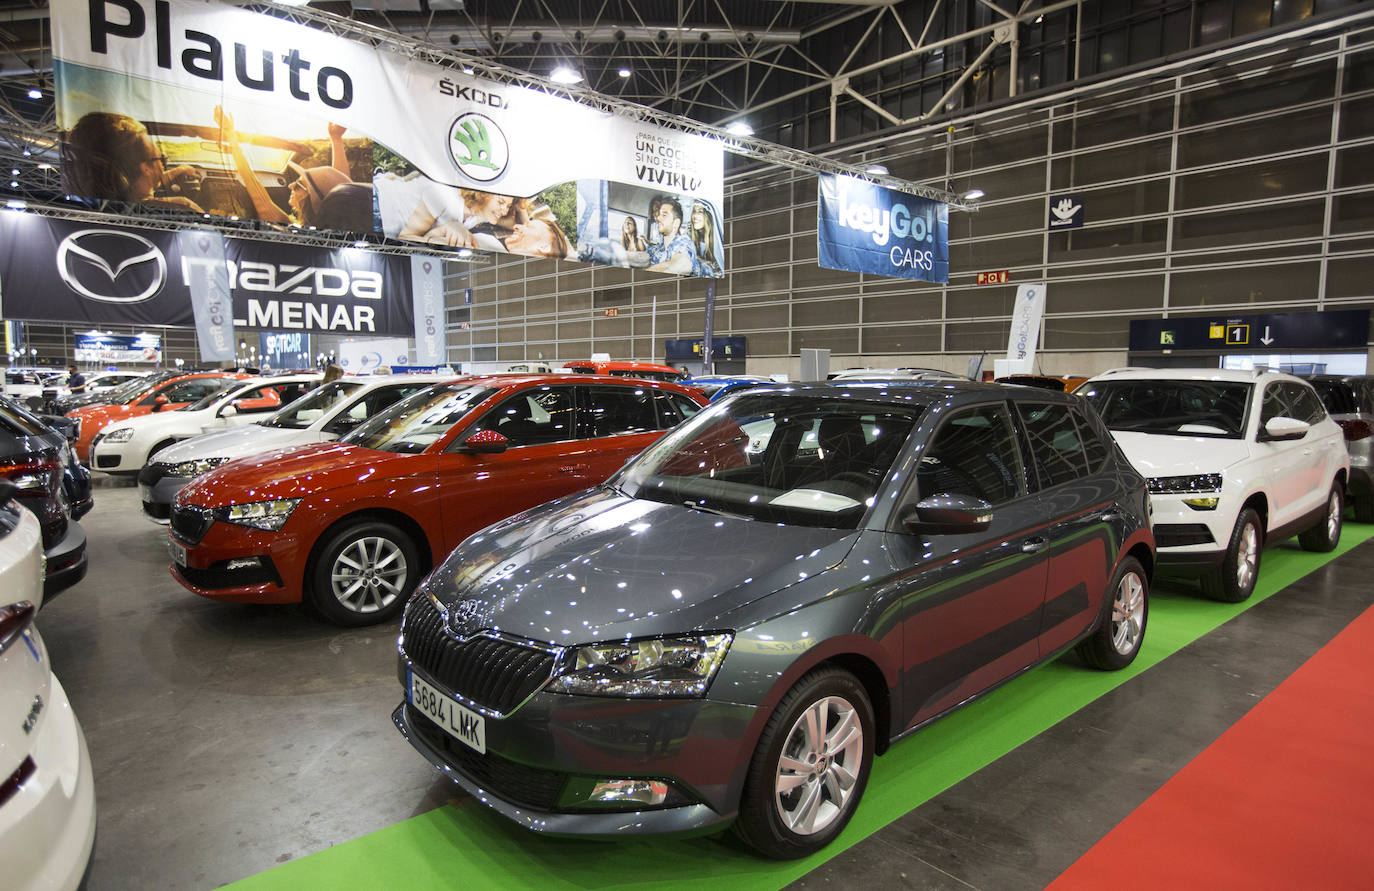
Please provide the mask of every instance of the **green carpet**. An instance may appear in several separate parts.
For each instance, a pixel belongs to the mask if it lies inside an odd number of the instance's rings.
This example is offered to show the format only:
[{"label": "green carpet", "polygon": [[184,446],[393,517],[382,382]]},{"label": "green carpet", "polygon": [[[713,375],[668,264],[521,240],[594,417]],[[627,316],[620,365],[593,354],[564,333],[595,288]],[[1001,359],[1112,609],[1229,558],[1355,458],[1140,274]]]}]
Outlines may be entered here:
[{"label": "green carpet", "polygon": [[227,886],[238,891],[315,888],[347,889],[396,888],[408,889],[497,888],[582,889],[681,887],[701,889],[703,882],[726,881],[731,889],[776,889],[799,877],[1247,609],[1374,535],[1374,526],[1347,524],[1340,547],[1333,554],[1310,554],[1299,549],[1295,540],[1265,552],[1257,591],[1245,604],[1217,604],[1182,586],[1162,586],[1153,592],[1145,645],[1131,668],[1121,672],[1097,672],[1063,660],[1044,665],[899,743],[876,761],[866,794],[844,834],[824,851],[805,860],[783,863],[758,860],[724,838],[665,838],[608,842],[545,838],[521,829],[470,800],[436,810]]}]

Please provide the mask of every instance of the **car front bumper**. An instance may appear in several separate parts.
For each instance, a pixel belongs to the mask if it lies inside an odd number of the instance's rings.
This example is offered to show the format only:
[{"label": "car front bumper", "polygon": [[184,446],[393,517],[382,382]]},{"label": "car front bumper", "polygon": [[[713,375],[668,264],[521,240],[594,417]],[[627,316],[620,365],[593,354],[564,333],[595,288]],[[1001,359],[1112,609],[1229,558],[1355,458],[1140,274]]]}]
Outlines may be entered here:
[{"label": "car front bumper", "polygon": [[[301,582],[304,562],[309,551],[309,542],[300,542],[292,533],[264,531],[215,520],[198,544],[191,544],[168,530],[169,552],[178,547],[185,549],[185,566],[181,565],[173,558],[170,568],[171,575],[187,589],[206,598],[228,602],[271,604],[297,603],[302,600]],[[263,567],[234,570],[227,568],[230,561],[250,557],[263,559]]]},{"label": "car front bumper", "polygon": [[1184,504],[1182,494],[1151,494],[1151,502],[1153,510],[1151,523],[1156,543],[1157,562],[1161,570],[1172,570],[1181,572],[1202,571],[1221,565],[1224,560],[1236,511],[1229,506],[1224,496],[1214,510],[1199,510]]},{"label": "car front bumper", "polygon": [[35,770],[0,811],[0,863],[4,864],[4,887],[16,891],[77,888],[88,868],[94,848],[96,815],[92,767],[87,745],[64,689],[54,676],[42,724],[31,751]]},{"label": "car front bumper", "polygon": [[170,521],[171,507],[176,494],[190,482],[192,477],[171,475],[167,470],[165,465],[147,464],[140,470],[137,479],[142,507],[145,517],[164,525]]},{"label": "car front bumper", "polygon": [[[411,704],[403,701],[392,713],[393,723],[411,745],[442,773],[481,802],[529,830],[552,835],[615,837],[621,835],[708,832],[735,819],[751,749],[750,729],[759,709],[754,706],[705,700],[642,700],[576,696],[539,692],[508,715],[485,714],[485,755],[465,746]],[[674,792],[675,805],[637,810],[590,805],[575,800],[574,788],[608,780],[664,780]],[[408,691],[408,672],[418,670],[403,657],[398,670]],[[432,686],[444,688],[422,671],[418,672]]]},{"label": "car front bumper", "polygon": [[118,443],[110,443],[107,435],[101,435],[90,446],[88,465],[91,469],[120,474],[135,473],[140,469],[142,462],[134,457],[136,443],[132,440]]}]

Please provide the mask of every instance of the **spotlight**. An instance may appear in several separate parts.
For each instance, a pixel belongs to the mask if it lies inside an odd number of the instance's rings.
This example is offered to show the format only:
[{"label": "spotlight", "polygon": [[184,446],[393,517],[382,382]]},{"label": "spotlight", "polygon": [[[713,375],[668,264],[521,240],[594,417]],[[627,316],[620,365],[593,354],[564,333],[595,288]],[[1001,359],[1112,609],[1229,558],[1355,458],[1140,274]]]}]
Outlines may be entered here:
[{"label": "spotlight", "polygon": [[889,175],[889,170],[884,165],[878,164],[873,164],[866,168],[865,172],[872,175]]},{"label": "spotlight", "polygon": [[43,94],[38,88],[34,88],[29,90],[27,94],[30,99],[43,99]]},{"label": "spotlight", "polygon": [[986,193],[980,189],[974,189],[965,193],[962,197],[966,200],[975,200],[983,198]]},{"label": "spotlight", "polygon": [[624,78],[629,78],[631,75],[631,69],[623,67],[618,70],[619,77]]},{"label": "spotlight", "polygon": [[560,64],[550,73],[550,79],[555,83],[567,85],[575,84],[581,82],[583,78],[577,71],[566,65]]},{"label": "spotlight", "polygon": [[752,136],[754,132],[753,127],[742,121],[733,121],[725,127],[726,132],[739,136]]}]

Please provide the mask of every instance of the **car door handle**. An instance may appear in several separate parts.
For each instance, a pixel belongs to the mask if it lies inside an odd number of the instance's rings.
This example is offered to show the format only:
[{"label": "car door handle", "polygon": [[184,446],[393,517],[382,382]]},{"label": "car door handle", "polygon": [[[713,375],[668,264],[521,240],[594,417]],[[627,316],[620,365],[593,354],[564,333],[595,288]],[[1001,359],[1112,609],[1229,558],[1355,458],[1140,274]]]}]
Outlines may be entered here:
[{"label": "car door handle", "polygon": [[1025,553],[1034,553],[1044,549],[1048,544],[1048,540],[1042,537],[1038,537],[1025,540],[1020,549]]},{"label": "car door handle", "polygon": [[589,470],[589,465],[585,464],[574,464],[559,467],[559,473],[567,473],[571,474],[576,473],[584,473]]},{"label": "car door handle", "polygon": [[1113,509],[1109,509],[1098,515],[1098,519],[1103,522],[1113,522],[1121,519],[1123,515],[1119,510]]}]

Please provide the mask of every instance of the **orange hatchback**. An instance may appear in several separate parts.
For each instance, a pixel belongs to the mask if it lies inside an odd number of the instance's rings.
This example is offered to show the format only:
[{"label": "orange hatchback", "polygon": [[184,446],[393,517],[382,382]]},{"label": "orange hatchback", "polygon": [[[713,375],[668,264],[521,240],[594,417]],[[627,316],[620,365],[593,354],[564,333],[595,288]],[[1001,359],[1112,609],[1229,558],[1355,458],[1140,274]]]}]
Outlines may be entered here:
[{"label": "orange hatchback", "polygon": [[108,423],[158,411],[177,409],[227,387],[237,380],[245,379],[252,376],[233,372],[208,372],[187,374],[169,378],[150,388],[139,390],[125,402],[114,404],[94,404],[75,409],[65,416],[79,420],[77,440],[74,447],[80,461],[88,464],[92,443]]},{"label": "orange hatchback", "polygon": [[459,379],[434,385],[398,403],[335,442],[282,449],[230,462],[194,480],[178,492],[172,507],[168,539],[173,577],[194,593],[217,600],[252,603],[305,602],[323,617],[340,625],[372,624],[396,616],[421,578],[467,536],[491,524],[537,505],[602,483],[630,459],[706,403],[699,392],[674,384],[604,376],[560,375],[497,375]]},{"label": "orange hatchback", "polygon": [[630,361],[576,360],[565,363],[562,369],[566,372],[585,374],[599,374],[650,380],[677,382],[685,379],[685,374],[674,367],[652,363]]}]

